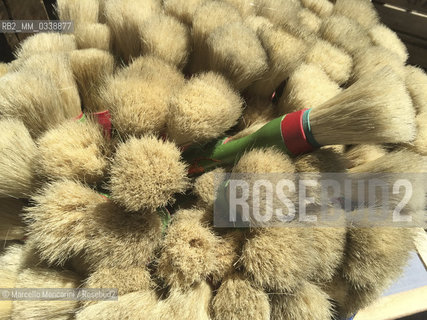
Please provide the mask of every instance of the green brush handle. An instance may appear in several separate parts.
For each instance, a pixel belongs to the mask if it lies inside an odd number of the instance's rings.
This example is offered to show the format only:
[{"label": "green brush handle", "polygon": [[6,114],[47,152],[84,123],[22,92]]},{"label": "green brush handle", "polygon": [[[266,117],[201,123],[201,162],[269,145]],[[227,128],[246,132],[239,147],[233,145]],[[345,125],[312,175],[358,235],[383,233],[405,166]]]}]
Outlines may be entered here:
[{"label": "green brush handle", "polygon": [[227,138],[212,142],[205,145],[192,145],[183,151],[183,158],[190,164],[189,175],[196,175],[213,169],[218,166],[233,164],[247,151],[256,148],[270,147],[274,146],[279,148],[289,155],[295,155],[312,151],[314,148],[319,146],[312,135],[309,120],[309,114],[312,109],[305,109],[275,119],[269,122],[255,132],[247,136],[234,140]]},{"label": "green brush handle", "polygon": [[218,166],[230,164],[237,160],[248,150],[259,147],[265,147],[281,145],[285,152],[289,152],[288,151],[283,143],[281,144],[282,138],[280,129],[282,117],[280,117],[271,121],[255,132],[249,135],[236,140],[228,141],[229,138],[225,138],[203,146],[197,145],[192,145],[183,152],[183,157],[191,166],[189,170],[189,174],[192,175],[208,171]]}]

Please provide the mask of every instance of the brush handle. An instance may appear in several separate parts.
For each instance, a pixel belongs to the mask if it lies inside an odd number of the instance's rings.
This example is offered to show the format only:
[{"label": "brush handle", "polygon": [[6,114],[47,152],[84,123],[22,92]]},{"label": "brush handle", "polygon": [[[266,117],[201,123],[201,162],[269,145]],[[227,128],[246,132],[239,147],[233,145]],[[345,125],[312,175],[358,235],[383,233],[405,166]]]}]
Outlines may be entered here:
[{"label": "brush handle", "polygon": [[319,146],[312,135],[310,126],[309,117],[311,109],[307,109],[284,115],[269,122],[254,133],[236,140],[232,140],[228,137],[203,145],[193,145],[184,150],[183,157],[190,164],[189,175],[196,175],[210,170],[218,166],[231,164],[238,161],[245,152],[254,148],[262,148],[275,146],[292,156],[308,152]]}]

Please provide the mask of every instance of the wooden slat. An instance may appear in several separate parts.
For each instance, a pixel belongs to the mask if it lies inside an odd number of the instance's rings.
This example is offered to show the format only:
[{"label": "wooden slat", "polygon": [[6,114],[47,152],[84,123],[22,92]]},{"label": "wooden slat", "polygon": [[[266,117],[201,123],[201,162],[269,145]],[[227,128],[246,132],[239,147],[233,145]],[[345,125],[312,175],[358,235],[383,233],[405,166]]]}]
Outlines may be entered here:
[{"label": "wooden slat", "polygon": [[357,320],[385,320],[394,319],[422,312],[427,310],[426,300],[427,294],[427,287],[426,286],[385,297],[381,298],[370,306],[358,312],[354,319]]},{"label": "wooden slat", "polygon": [[375,6],[380,16],[382,22],[388,26],[392,29],[396,31],[408,34],[421,38],[426,39],[427,37],[427,18],[409,13],[410,12],[401,11],[391,8],[385,6],[374,2],[374,6]]},{"label": "wooden slat", "polygon": [[412,10],[417,11],[423,13],[427,13],[427,0],[375,0],[374,2],[386,3],[387,4],[406,9],[407,10]]},{"label": "wooden slat", "polygon": [[[13,20],[49,20],[49,18],[43,2],[42,0],[3,0],[5,3]],[[18,33],[17,36],[20,41],[21,41],[32,34]]]}]

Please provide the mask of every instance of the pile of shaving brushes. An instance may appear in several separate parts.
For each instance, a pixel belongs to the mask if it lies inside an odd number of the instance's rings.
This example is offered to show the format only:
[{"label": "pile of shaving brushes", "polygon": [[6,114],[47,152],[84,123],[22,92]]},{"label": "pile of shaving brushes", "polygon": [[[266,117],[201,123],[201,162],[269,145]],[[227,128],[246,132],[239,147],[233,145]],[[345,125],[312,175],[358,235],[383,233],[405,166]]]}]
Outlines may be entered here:
[{"label": "pile of shaving brushes", "polygon": [[[395,33],[382,24],[369,0],[84,0],[57,0],[59,19],[74,21],[74,34],[40,33],[25,39],[15,53],[16,60],[0,66],[0,238],[5,244],[0,256],[0,282],[4,288],[117,288],[119,301],[0,301],[0,319],[193,319],[318,320],[341,319],[372,303],[403,270],[413,246],[414,228],[392,227],[369,228],[352,225],[321,227],[216,228],[213,219],[217,175],[227,172],[234,174],[319,174],[325,172],[357,174],[371,173],[424,173],[427,168],[427,75],[417,67],[406,65],[407,50]],[[425,220],[426,188],[421,184],[409,209]],[[316,202],[310,210],[321,210]],[[365,214],[361,208],[351,214]]]}]

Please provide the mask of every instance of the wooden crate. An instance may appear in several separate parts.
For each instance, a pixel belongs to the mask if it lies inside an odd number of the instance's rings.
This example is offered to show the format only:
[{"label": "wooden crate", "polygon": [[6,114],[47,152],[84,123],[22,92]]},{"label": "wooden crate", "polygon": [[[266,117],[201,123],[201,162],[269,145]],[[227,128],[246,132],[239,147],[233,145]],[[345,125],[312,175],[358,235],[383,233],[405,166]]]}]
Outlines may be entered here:
[{"label": "wooden crate", "polygon": [[396,32],[408,48],[409,56],[408,63],[421,66],[427,71],[427,0],[374,0],[373,2],[380,16],[382,22]]},{"label": "wooden crate", "polygon": [[[0,0],[0,20],[47,20],[54,18],[53,11],[53,5],[54,1],[34,0]],[[10,62],[13,58],[12,53],[16,48],[20,41],[21,41],[32,34],[27,33],[4,33],[0,35],[0,61]]]}]

